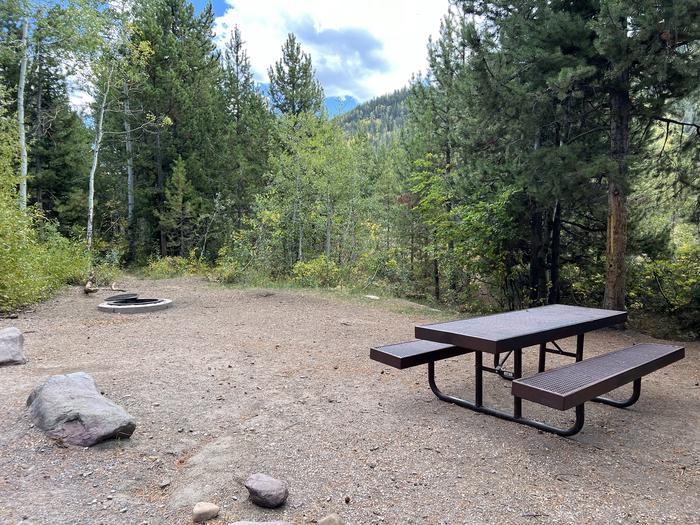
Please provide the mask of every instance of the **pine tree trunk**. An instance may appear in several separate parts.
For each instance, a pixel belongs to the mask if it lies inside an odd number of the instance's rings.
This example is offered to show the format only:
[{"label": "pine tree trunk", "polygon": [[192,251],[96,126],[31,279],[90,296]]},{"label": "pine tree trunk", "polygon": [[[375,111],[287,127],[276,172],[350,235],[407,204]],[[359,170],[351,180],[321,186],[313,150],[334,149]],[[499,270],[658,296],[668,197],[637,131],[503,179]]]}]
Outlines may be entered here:
[{"label": "pine tree trunk", "polygon": [[300,221],[299,226],[298,236],[297,257],[297,261],[301,261],[303,256],[303,229]]},{"label": "pine tree trunk", "polygon": [[184,258],[186,254],[185,251],[185,220],[184,213],[180,216],[179,241],[179,255]]},{"label": "pine tree trunk", "polygon": [[[158,204],[160,209],[162,210],[165,202],[164,185],[165,187],[164,175],[162,163],[161,138],[160,130],[158,130],[156,134],[156,184],[158,195]],[[167,243],[166,232],[159,222],[158,228],[160,244],[160,253],[162,257],[167,257]]]},{"label": "pine tree trunk", "polygon": [[616,163],[617,170],[609,176],[606,257],[607,262],[605,280],[604,307],[615,310],[625,310],[625,294],[627,227],[627,199],[626,192],[629,167],[628,162],[629,134],[631,107],[629,92],[629,72],[625,69],[618,78],[618,84],[610,96],[611,126],[611,142],[610,157]]},{"label": "pine tree trunk", "polygon": [[88,204],[88,216],[86,238],[88,250],[91,250],[93,242],[94,199],[94,190],[95,176],[97,168],[100,148],[103,135],[103,121],[110,89],[111,83],[112,70],[110,68],[105,84],[100,105],[95,131],[95,136],[93,144],[93,150],[92,163],[89,175]]},{"label": "pine tree trunk", "polygon": [[538,210],[532,213],[530,220],[530,250],[529,273],[529,301],[531,305],[537,304],[539,298],[538,287],[540,278],[540,274],[542,270],[540,257],[542,241],[542,214]]},{"label": "pine tree trunk", "polygon": [[433,262],[433,266],[434,296],[436,301],[440,301],[440,283],[439,264],[438,259],[435,257],[432,262]]},{"label": "pine tree trunk", "polygon": [[558,199],[555,204],[552,221],[551,244],[550,276],[551,286],[549,290],[548,300],[548,304],[557,304],[560,300],[560,262],[561,240],[561,206]]},{"label": "pine tree trunk", "polygon": [[26,74],[29,50],[28,45],[28,30],[29,22],[28,15],[25,14],[22,25],[22,56],[20,64],[20,71],[18,83],[17,102],[17,112],[19,136],[20,156],[19,204],[20,209],[26,209],[27,203],[27,166],[28,162],[25,129],[25,112],[24,95],[26,80]]},{"label": "pine tree trunk", "polygon": [[124,117],[125,143],[127,167],[127,231],[128,245],[126,257],[126,262],[130,263],[134,261],[136,248],[135,220],[134,168],[133,170],[133,148],[131,134],[131,128],[129,120],[130,110],[128,85],[125,81],[123,89],[124,97]]}]

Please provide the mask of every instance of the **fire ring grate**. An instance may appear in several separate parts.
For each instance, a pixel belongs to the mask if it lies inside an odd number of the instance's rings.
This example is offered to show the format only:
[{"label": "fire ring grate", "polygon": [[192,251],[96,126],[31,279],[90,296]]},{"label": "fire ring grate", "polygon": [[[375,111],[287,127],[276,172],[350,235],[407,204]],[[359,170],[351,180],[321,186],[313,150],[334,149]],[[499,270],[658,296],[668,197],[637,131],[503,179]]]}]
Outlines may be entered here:
[{"label": "fire ring grate", "polygon": [[98,305],[98,310],[111,313],[122,313],[126,314],[135,313],[144,313],[162,310],[172,307],[172,300],[168,299],[144,298],[138,298],[138,294],[123,294],[123,295],[110,297],[104,302]]}]

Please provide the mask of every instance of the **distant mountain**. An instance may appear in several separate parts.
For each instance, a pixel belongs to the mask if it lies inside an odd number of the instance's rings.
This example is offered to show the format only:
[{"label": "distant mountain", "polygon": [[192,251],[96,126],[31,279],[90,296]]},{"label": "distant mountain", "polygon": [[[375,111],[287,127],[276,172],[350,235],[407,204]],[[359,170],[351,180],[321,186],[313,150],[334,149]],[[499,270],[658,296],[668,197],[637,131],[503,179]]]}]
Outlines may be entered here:
[{"label": "distant mountain", "polygon": [[351,96],[336,96],[332,97],[326,97],[324,100],[324,105],[328,113],[331,118],[344,114],[352,110],[358,106],[359,102],[358,100]]},{"label": "distant mountain", "polygon": [[389,94],[383,95],[358,105],[352,110],[338,116],[337,120],[348,133],[366,133],[369,137],[370,142],[377,144],[385,144],[389,142],[403,125],[407,111],[406,102],[409,92],[409,88],[402,88]]},{"label": "distant mountain", "polygon": [[[332,118],[345,113],[353,109],[358,106],[359,102],[358,100],[351,96],[333,96],[324,98],[324,106],[330,117]],[[270,98],[269,87],[269,83],[260,83],[258,86],[263,96],[269,99]]]}]

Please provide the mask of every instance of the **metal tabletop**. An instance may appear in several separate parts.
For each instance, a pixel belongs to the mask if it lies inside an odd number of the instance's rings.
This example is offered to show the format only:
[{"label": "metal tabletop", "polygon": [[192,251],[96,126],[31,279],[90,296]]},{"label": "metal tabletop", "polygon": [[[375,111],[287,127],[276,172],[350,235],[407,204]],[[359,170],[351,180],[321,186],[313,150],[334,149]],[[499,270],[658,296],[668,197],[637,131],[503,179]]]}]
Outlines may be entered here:
[{"label": "metal tabletop", "polygon": [[416,326],[415,335],[419,339],[449,344],[477,351],[497,354],[576,335],[601,328],[617,325],[626,322],[628,312],[563,305],[549,305],[540,307],[442,323]]}]

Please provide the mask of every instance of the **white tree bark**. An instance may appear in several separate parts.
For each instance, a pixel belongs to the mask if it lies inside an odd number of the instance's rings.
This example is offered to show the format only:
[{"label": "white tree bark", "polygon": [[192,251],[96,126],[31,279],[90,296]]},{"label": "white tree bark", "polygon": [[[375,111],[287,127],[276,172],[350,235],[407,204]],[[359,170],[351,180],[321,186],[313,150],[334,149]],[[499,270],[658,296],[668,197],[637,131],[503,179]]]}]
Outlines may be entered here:
[{"label": "white tree bark", "polygon": [[106,79],[104,88],[102,92],[102,99],[99,107],[95,130],[95,134],[93,144],[93,154],[92,163],[89,176],[88,203],[88,217],[86,238],[88,251],[92,248],[93,240],[94,199],[94,189],[95,175],[97,168],[100,148],[103,136],[103,121],[109,95],[111,85],[112,69],[110,69]]},{"label": "white tree bark", "polygon": [[133,149],[131,135],[131,126],[129,120],[130,111],[129,96],[129,90],[126,80],[123,87],[124,101],[124,121],[127,168],[127,234],[129,246],[129,256],[133,256],[135,241],[134,221],[135,219],[134,213],[135,209],[134,181],[133,158]]},{"label": "white tree bark", "polygon": [[28,16],[25,12],[22,25],[22,56],[20,64],[20,72],[18,84],[17,105],[17,113],[19,134],[20,156],[19,205],[20,209],[26,209],[27,203],[27,168],[28,164],[27,151],[25,128],[25,117],[24,96],[29,48],[28,43],[28,29],[29,21]]}]

